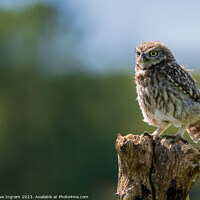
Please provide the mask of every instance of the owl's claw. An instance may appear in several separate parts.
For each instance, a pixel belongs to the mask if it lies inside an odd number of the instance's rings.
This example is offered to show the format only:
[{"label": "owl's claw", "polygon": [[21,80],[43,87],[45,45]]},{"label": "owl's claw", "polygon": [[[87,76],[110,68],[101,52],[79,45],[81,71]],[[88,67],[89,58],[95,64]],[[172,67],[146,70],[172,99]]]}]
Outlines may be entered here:
[{"label": "owl's claw", "polygon": [[153,135],[152,135],[146,131],[143,133],[143,136],[147,136],[151,139],[153,139]]},{"label": "owl's claw", "polygon": [[179,140],[181,140],[184,144],[188,144],[188,141],[182,137],[178,138],[179,137],[174,138],[170,143],[172,143],[172,144],[178,141]]},{"label": "owl's claw", "polygon": [[153,135],[153,139],[156,140],[160,139],[159,135]]},{"label": "owl's claw", "polygon": [[188,144],[188,141],[184,139],[184,138],[179,135],[165,135],[161,138],[172,139],[170,142],[172,144],[180,140],[185,144]]},{"label": "owl's claw", "polygon": [[146,130],[143,134],[143,136],[147,136],[152,140],[156,140],[161,138],[156,134],[156,135],[148,133]]},{"label": "owl's claw", "polygon": [[171,139],[175,139],[176,136],[172,135],[163,135],[162,138]]}]

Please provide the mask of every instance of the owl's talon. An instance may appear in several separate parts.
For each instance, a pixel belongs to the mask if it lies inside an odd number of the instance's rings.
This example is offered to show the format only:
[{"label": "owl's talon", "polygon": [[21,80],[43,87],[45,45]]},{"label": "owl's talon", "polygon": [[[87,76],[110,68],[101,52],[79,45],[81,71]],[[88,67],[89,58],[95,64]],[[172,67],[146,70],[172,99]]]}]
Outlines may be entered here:
[{"label": "owl's talon", "polygon": [[175,139],[176,136],[172,135],[163,135],[162,138],[171,139]]},{"label": "owl's talon", "polygon": [[157,135],[153,135],[153,139],[156,140],[160,139],[161,138]]},{"label": "owl's talon", "polygon": [[152,135],[146,131],[143,133],[143,136],[147,136],[151,139],[153,139],[153,135]]},{"label": "owl's talon", "polygon": [[[177,137],[177,141],[180,140],[185,144],[188,144],[188,141],[182,137],[178,138]],[[176,142],[176,138],[174,139],[175,141]],[[173,140],[172,139],[172,141],[173,141]]]},{"label": "owl's talon", "polygon": [[155,134],[156,135],[152,134],[148,133],[150,132],[145,131],[143,134],[143,136],[147,136],[152,140],[156,140],[160,139],[159,135]]},{"label": "owl's talon", "polygon": [[184,144],[188,144],[188,141],[183,138],[179,138],[178,140],[174,139],[169,142],[172,144],[173,144],[177,142],[179,140],[181,140]]},{"label": "owl's talon", "polygon": [[173,144],[179,141],[180,139],[184,144],[188,144],[188,141],[186,140],[182,137],[178,135],[165,135],[161,138],[172,139],[170,142],[172,144]]}]

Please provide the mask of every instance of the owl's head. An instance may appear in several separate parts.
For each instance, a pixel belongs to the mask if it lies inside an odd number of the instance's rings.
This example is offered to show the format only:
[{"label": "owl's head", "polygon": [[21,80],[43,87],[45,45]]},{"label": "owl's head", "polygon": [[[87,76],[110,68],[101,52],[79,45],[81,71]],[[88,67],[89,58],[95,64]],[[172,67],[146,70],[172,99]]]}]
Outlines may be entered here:
[{"label": "owl's head", "polygon": [[175,61],[175,59],[168,47],[161,43],[160,42],[148,41],[149,42],[145,42],[137,46],[135,50],[136,58],[136,64],[140,66],[139,67],[143,69],[147,69],[153,66],[158,64],[164,60],[167,60],[168,62],[173,61]]}]

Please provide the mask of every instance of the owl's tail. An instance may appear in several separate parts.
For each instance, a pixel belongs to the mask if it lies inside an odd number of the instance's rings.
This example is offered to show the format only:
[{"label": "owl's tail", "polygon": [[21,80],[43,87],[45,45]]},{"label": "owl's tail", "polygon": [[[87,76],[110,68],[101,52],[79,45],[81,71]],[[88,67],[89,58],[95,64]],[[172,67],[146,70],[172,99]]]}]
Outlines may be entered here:
[{"label": "owl's tail", "polygon": [[200,121],[197,122],[193,124],[189,124],[187,128],[187,130],[192,140],[196,143],[198,143],[198,140],[200,140]]}]

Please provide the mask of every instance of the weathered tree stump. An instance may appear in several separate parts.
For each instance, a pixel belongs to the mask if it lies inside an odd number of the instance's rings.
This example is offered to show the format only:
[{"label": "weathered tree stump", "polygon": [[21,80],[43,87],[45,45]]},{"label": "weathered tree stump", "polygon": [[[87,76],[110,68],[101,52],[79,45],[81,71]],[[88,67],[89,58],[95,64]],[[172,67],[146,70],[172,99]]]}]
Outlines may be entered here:
[{"label": "weathered tree stump", "polygon": [[123,137],[119,134],[116,143],[116,147],[118,154],[119,171],[118,180],[118,187],[117,192],[119,200],[189,200],[189,192],[193,184],[198,180],[200,173],[200,166],[199,162],[200,158],[200,150],[189,144],[184,144],[181,140],[173,144],[170,143],[171,139],[159,139],[155,140],[147,134],[139,136],[130,134]]}]

